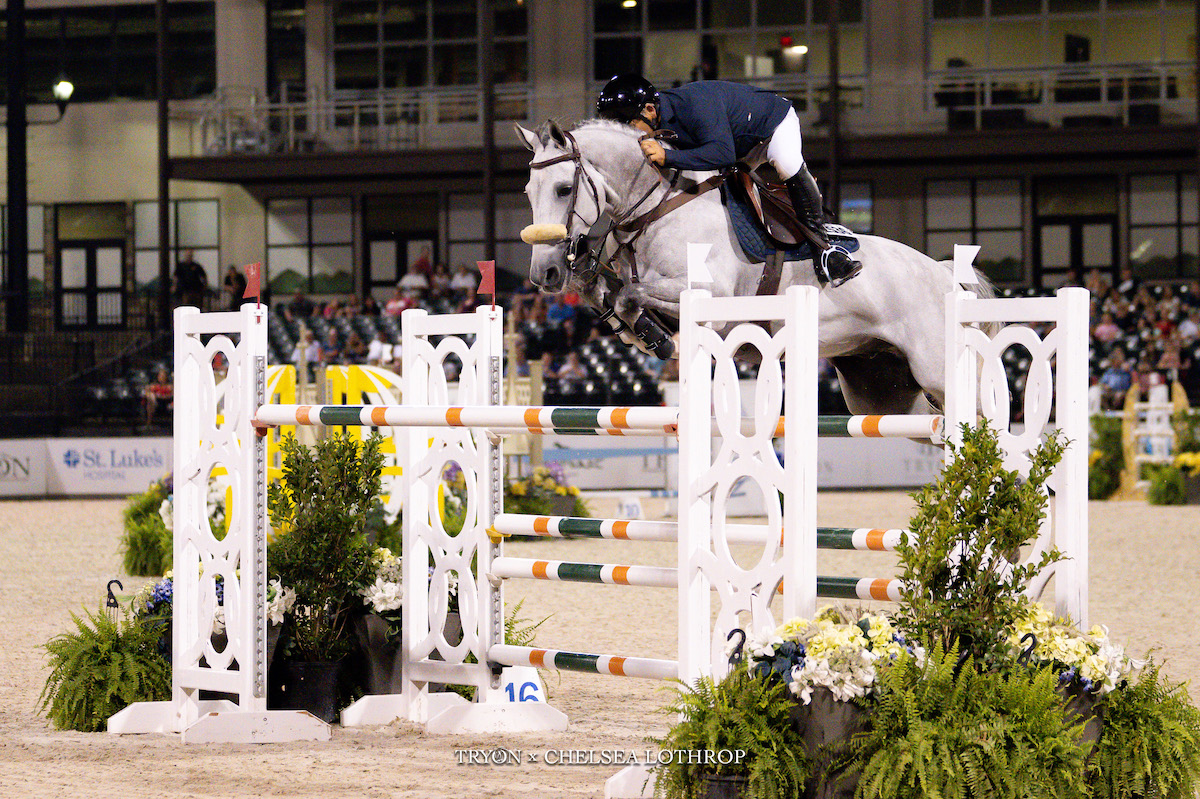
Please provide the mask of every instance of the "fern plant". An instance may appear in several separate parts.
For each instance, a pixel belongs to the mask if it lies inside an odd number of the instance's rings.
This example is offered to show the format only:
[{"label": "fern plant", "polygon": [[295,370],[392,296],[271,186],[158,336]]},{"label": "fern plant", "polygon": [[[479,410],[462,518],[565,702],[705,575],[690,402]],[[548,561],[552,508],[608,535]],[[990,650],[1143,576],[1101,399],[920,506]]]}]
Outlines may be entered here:
[{"label": "fern plant", "polygon": [[136,702],[169,700],[171,688],[171,666],[159,652],[161,625],[134,618],[112,620],[104,612],[87,612],[83,617],[72,615],[76,630],[57,636],[45,645],[51,671],[41,695],[41,707],[56,728],[92,732],[104,729],[108,718],[128,705]]},{"label": "fern plant", "polygon": [[1191,705],[1184,684],[1169,685],[1160,680],[1160,666],[1151,664],[1144,668],[1138,680],[1106,695],[1101,703],[1105,727],[1089,765],[1089,781],[1094,799],[1131,799],[1143,797],[1192,797],[1200,783],[1200,710]]},{"label": "fern plant", "polygon": [[879,799],[906,799],[917,796],[969,799],[1008,797],[1067,799],[1086,796],[1084,768],[1087,747],[1079,743],[1082,725],[1066,718],[1050,670],[980,671],[973,667],[959,668],[958,652],[934,649],[922,666],[907,654],[881,674],[869,730],[856,737],[847,772],[859,774],[858,795]]},{"label": "fern plant", "polygon": [[1052,435],[1033,452],[1028,476],[1004,468],[997,434],[984,423],[974,429],[964,424],[961,446],[949,444],[954,455],[937,480],[913,494],[917,508],[909,526],[912,536],[897,547],[902,568],[902,593],[898,624],[912,639],[947,650],[954,647],[986,666],[1005,657],[1003,635],[1021,613],[1023,592],[1031,577],[1063,557],[1057,550],[1049,550],[1037,561],[1023,565],[1013,564],[1020,549],[1035,539],[1048,502],[1044,486],[1063,451],[1063,443]]},{"label": "fern plant", "polygon": [[[719,682],[703,676],[692,686],[684,686],[667,710],[680,715],[679,720],[658,743],[661,751],[712,753],[711,762],[693,762],[707,758],[674,757],[656,767],[656,795],[670,799],[692,799],[701,795],[704,778],[710,776],[743,776],[747,778],[745,798],[778,799],[800,796],[812,767],[804,755],[803,737],[792,722],[790,713],[793,703],[783,682],[756,678],[744,667],[738,666]],[[721,763],[721,752],[730,763]]]}]

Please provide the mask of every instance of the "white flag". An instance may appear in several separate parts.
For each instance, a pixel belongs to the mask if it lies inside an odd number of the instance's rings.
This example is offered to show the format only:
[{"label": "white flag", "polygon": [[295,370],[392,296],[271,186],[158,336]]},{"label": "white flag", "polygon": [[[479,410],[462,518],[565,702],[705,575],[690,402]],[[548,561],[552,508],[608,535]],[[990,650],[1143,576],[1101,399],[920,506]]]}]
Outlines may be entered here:
[{"label": "white flag", "polygon": [[981,247],[977,245],[956,245],[954,247],[954,278],[956,283],[971,285],[978,284],[978,279],[972,267],[973,262]]},{"label": "white flag", "polygon": [[712,244],[687,243],[687,277],[689,289],[694,283],[713,283],[713,278],[706,264],[706,260]]}]

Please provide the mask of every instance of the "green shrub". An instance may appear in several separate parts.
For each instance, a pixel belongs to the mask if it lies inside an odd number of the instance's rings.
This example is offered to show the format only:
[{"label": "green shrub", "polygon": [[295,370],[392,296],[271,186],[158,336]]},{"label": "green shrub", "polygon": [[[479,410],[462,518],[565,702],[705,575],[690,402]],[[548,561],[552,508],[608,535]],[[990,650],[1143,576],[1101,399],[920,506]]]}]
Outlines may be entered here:
[{"label": "green shrub", "polygon": [[1192,797],[1200,783],[1200,710],[1191,705],[1184,684],[1168,685],[1160,680],[1160,666],[1151,664],[1142,671],[1138,681],[1105,695],[1100,707],[1103,713],[1104,728],[1089,767],[1089,781],[1094,799],[1131,799],[1135,797]]},{"label": "green shrub", "polygon": [[162,633],[161,620],[128,618],[115,621],[102,612],[89,612],[82,618],[73,614],[76,631],[59,635],[46,644],[51,672],[41,696],[42,708],[56,728],[90,732],[103,730],[109,717],[134,702],[169,700],[171,691],[171,666],[159,652],[159,643]]},{"label": "green shrub", "polygon": [[1045,484],[1064,447],[1057,437],[1047,438],[1032,455],[1028,477],[1004,468],[997,434],[984,424],[974,429],[964,425],[961,446],[949,445],[953,456],[936,481],[913,494],[917,508],[908,528],[914,538],[897,546],[901,567],[902,592],[898,623],[908,636],[926,646],[961,649],[984,666],[1008,658],[1004,638],[1024,608],[1023,593],[1032,576],[1063,557],[1056,549],[1023,566],[1008,560],[1036,538],[1047,503]]},{"label": "green shrub", "polygon": [[1089,499],[1099,500],[1106,499],[1116,492],[1120,485],[1120,479],[1124,466],[1124,457],[1122,441],[1122,419],[1098,415],[1091,418],[1093,444],[1089,458],[1089,472],[1088,485]]},{"label": "green shrub", "polygon": [[156,576],[164,574],[171,566],[173,559],[173,548],[172,531],[168,530],[159,509],[168,497],[168,489],[162,483],[153,483],[146,492],[130,497],[124,512],[124,533],[122,538],[123,566],[126,573],[136,576]]},{"label": "green shrub", "polygon": [[1146,495],[1148,503],[1156,505],[1177,505],[1186,503],[1186,493],[1183,474],[1181,470],[1173,466],[1167,465],[1152,465],[1148,464],[1145,468],[1145,475],[1150,480]]}]

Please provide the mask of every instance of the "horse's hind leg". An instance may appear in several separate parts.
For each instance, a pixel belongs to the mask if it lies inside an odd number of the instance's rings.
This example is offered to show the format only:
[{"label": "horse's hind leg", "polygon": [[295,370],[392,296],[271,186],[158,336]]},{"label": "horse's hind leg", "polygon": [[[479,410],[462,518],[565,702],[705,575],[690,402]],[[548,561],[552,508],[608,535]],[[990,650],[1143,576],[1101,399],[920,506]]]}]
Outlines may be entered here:
[{"label": "horse's hind leg", "polygon": [[848,408],[852,414],[924,414],[933,412],[933,408],[926,399],[923,389],[913,376],[906,362],[896,353],[880,352],[875,354],[842,356],[831,359],[838,373],[840,387]]}]

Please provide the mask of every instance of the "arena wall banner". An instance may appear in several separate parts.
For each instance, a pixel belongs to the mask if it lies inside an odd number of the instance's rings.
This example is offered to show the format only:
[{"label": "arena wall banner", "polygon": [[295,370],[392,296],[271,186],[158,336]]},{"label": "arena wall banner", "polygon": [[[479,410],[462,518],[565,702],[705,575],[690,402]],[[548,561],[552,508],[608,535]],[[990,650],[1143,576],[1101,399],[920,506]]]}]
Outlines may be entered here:
[{"label": "arena wall banner", "polygon": [[43,440],[12,439],[0,440],[0,496],[43,496],[46,492],[46,448]]},{"label": "arena wall banner", "polygon": [[172,469],[172,438],[132,437],[128,438],[46,439],[46,493],[51,496],[62,495],[102,495],[123,496],[144,491],[150,483],[165,476]]}]

